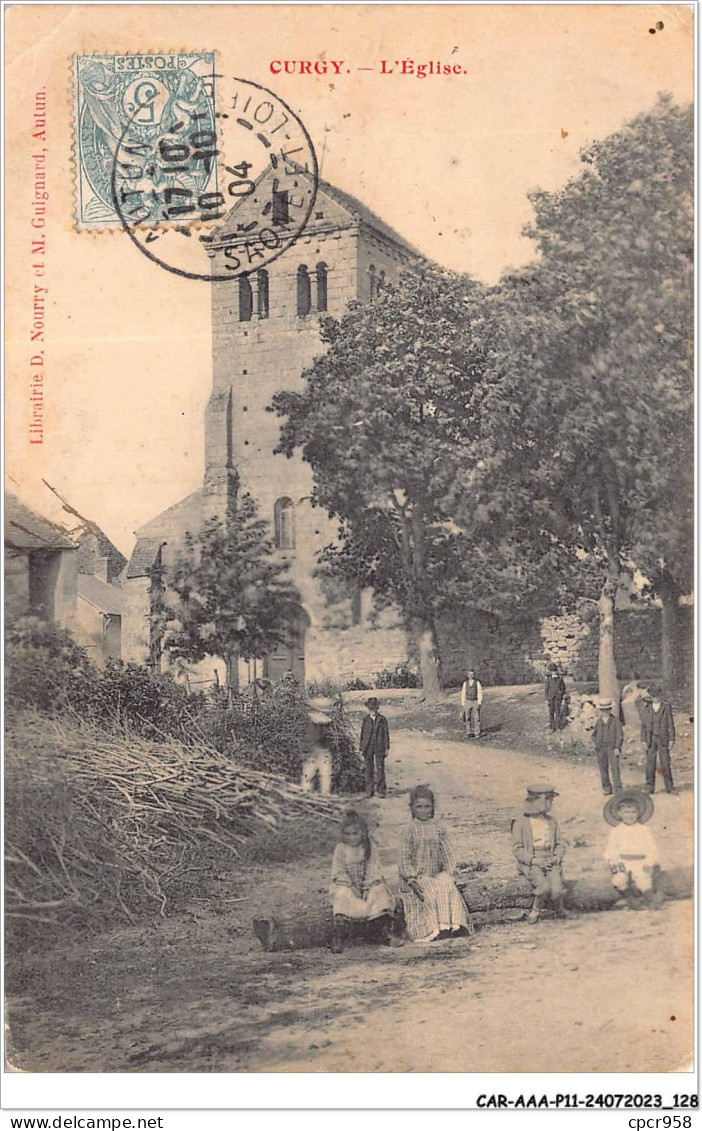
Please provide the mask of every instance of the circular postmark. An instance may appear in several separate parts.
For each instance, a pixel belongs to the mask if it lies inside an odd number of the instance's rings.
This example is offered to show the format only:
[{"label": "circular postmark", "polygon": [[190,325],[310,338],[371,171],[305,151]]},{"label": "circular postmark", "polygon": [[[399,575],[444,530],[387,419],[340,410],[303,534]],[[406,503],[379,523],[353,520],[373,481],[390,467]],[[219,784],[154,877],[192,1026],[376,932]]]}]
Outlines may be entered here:
[{"label": "circular postmark", "polygon": [[266,265],[287,250],[303,231],[313,208],[318,182],[317,162],[312,142],[301,120],[277,95],[252,81],[216,75],[213,86],[214,124],[194,101],[182,100],[175,113],[161,118],[165,127],[145,140],[138,126],[150,93],[141,89],[137,110],[125,127],[116,150],[112,170],[112,201],[124,231],[143,254],[166,270],[184,277],[212,282],[247,274]]}]

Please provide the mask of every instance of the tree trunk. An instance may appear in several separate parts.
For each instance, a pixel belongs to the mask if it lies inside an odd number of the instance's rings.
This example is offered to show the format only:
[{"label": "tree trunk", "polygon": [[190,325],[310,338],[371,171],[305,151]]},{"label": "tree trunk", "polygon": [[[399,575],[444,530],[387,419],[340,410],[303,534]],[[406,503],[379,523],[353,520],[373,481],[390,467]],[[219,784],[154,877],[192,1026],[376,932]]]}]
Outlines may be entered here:
[{"label": "tree trunk", "polygon": [[617,676],[614,646],[614,625],[615,605],[618,577],[610,574],[605,582],[598,602],[599,620],[598,683],[600,696],[611,699],[613,704],[613,714],[618,714],[620,694]]},{"label": "tree trunk", "polygon": [[412,632],[418,652],[424,698],[425,702],[436,702],[441,700],[443,696],[442,670],[441,659],[435,627],[430,617],[425,618],[418,618],[412,621]]},{"label": "tree trunk", "polygon": [[234,692],[238,692],[239,686],[238,655],[230,653],[226,658],[226,681],[228,689]]},{"label": "tree trunk", "polygon": [[[524,918],[533,902],[532,887],[524,877],[515,878],[505,881],[490,881],[478,878],[459,879],[458,883],[476,927],[498,922],[506,922]],[[328,946],[331,939],[332,913],[329,904],[320,900],[318,907],[310,907],[286,917],[264,917],[253,919],[253,932],[267,952]],[[566,882],[565,904],[568,908],[585,913],[611,910],[620,898],[606,874]],[[677,868],[662,874],[659,882],[661,890],[671,899],[690,898],[693,892],[692,868]],[[360,939],[364,936],[362,926],[354,925],[353,933]]]},{"label": "tree trunk", "polygon": [[669,590],[661,594],[662,608],[661,644],[662,680],[666,694],[669,695],[680,689],[685,683],[683,667],[679,609],[677,593]]}]

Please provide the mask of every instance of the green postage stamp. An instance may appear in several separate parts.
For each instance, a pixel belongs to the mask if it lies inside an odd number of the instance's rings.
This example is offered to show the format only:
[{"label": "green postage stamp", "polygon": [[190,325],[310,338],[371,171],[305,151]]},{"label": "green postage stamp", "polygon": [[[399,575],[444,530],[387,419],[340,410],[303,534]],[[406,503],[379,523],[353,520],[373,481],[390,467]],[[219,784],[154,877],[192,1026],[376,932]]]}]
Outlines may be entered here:
[{"label": "green postage stamp", "polygon": [[[217,191],[215,96],[215,52],[179,53],[78,55],[73,58],[75,99],[74,153],[76,164],[76,221],[80,229],[121,228],[132,197],[141,210],[140,220],[157,224],[174,220],[172,207],[166,213],[163,207],[164,194],[172,201]],[[151,186],[158,184],[161,192],[142,193],[144,176]]]}]

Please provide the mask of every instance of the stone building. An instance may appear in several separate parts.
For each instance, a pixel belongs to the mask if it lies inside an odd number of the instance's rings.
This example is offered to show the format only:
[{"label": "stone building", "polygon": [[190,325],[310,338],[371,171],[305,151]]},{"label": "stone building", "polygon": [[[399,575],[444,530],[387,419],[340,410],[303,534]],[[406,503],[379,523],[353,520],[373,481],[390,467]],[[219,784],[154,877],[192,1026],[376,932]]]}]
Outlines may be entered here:
[{"label": "stone building", "polygon": [[4,507],[5,520],[4,535],[5,575],[5,614],[7,621],[22,616],[29,616],[75,630],[78,545],[65,529],[38,514],[23,503],[14,493],[6,492]]},{"label": "stone building", "polygon": [[[325,311],[339,318],[351,299],[368,302],[419,253],[357,199],[321,181],[313,211],[301,237],[276,259],[242,277],[212,283],[212,387],[205,420],[205,475],[202,487],[148,522],[136,532],[137,541],[122,584],[122,657],[159,666],[159,644],[151,615],[153,570],[166,572],[181,548],[185,531],[196,533],[207,516],[224,514],[236,481],[257,500],[260,517],[268,521],[279,557],[287,562],[301,599],[297,627],[284,647],[252,664],[240,663],[240,681],[264,674],[277,679],[289,670],[305,680],[370,681],[377,672],[411,662],[411,645],[397,616],[371,617],[372,595],[323,586],[315,576],[317,551],[334,539],[336,529],[324,512],[311,507],[312,472],[302,460],[273,454],[279,437],[279,418],[267,410],[276,391],[301,388],[301,374],[322,349],[318,321]],[[518,622],[472,610],[458,610],[456,615],[437,624],[447,684],[460,682],[467,664],[477,667],[486,683],[522,683],[541,678],[549,661],[555,659],[572,678],[590,680],[596,676],[597,626],[574,617],[533,617]],[[649,605],[630,610],[625,599],[617,613],[617,660],[621,677],[659,672],[660,610]],[[247,225],[246,198],[229,213],[217,235],[222,247]],[[192,683],[224,680],[225,662],[214,658],[194,667]]]},{"label": "stone building", "polygon": [[5,496],[5,609],[8,620],[27,615],[69,629],[95,663],[102,665],[108,659],[121,659],[121,631],[122,593],[119,578],[127,563],[125,558],[95,523],[82,517],[66,503],[62,509],[79,521],[69,529],[37,513],[8,491]]},{"label": "stone building", "polygon": [[[326,312],[340,318],[351,299],[370,301],[418,252],[360,201],[324,182],[320,182],[313,211],[301,237],[282,255],[243,277],[212,283],[213,384],[205,419],[205,475],[203,487],[141,527],[124,582],[126,617],[123,644],[126,657],[147,662],[154,644],[149,628],[150,573],[158,563],[167,568],[177,554],[186,530],[195,532],[206,516],[224,513],[235,476],[258,503],[260,517],[269,521],[278,555],[289,563],[290,576],[302,597],[297,628],[286,645],[261,660],[256,673],[276,678],[288,670],[305,679],[366,677],[407,660],[406,634],[394,616],[370,623],[370,594],[323,590],[315,578],[316,552],[334,538],[336,528],[322,511],[311,507],[312,471],[301,459],[274,455],[279,433],[279,419],[267,410],[276,391],[301,387],[301,373],[323,349],[319,335],[319,316]],[[218,235],[225,236],[247,217],[245,201],[230,212]],[[223,664],[201,664],[203,680],[217,667],[223,675]],[[245,680],[253,675],[253,669],[243,665],[239,676]]]}]

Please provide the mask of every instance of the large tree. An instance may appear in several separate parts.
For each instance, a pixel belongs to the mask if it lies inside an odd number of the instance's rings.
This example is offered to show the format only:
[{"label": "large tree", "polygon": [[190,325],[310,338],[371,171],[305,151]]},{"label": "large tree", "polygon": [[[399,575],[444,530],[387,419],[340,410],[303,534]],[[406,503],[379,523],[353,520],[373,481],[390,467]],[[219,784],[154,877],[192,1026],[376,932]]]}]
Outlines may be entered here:
[{"label": "large tree", "polygon": [[533,267],[504,279],[495,296],[513,330],[512,372],[502,380],[520,410],[503,418],[503,447],[495,468],[511,476],[527,501],[532,527],[570,564],[563,575],[577,580],[582,567],[599,578],[600,646],[599,679],[601,692],[618,698],[614,652],[614,610],[617,591],[627,570],[639,562],[654,584],[663,585],[650,568],[657,559],[666,575],[678,551],[667,539],[688,545],[689,496],[679,478],[691,459],[693,389],[691,359],[692,280],[692,113],[661,98],[653,110],[582,153],[585,170],[558,192],[531,194],[536,218],[526,233],[536,241],[540,257]]},{"label": "large tree", "polygon": [[184,549],[166,578],[167,586],[177,597],[167,608],[168,625],[163,647],[173,658],[196,662],[208,656],[220,656],[226,661],[228,687],[237,686],[238,658],[249,659],[265,656],[273,647],[286,639],[299,611],[299,594],[286,576],[287,565],[275,560],[267,524],[258,518],[255,503],[249,494],[238,495],[224,519],[215,516],[205,521],[198,534],[186,533]]},{"label": "large tree", "polygon": [[490,380],[496,346],[487,290],[467,277],[422,264],[409,268],[371,304],[352,303],[340,322],[328,317],[322,324],[322,339],[330,348],[306,370],[304,391],[277,393],[273,406],[283,420],[279,450],[290,456],[299,448],[314,472],[313,502],[340,521],[339,539],[324,555],[328,568],[374,590],[378,602],[390,602],[400,609],[417,649],[425,697],[436,697],[442,690],[441,660],[436,629],[437,616],[449,609],[454,615],[469,606],[491,607],[497,594],[510,588],[525,600],[528,591],[500,524],[486,523],[487,511],[471,511],[470,529],[457,527],[449,501],[456,480],[481,461],[485,446],[482,437],[486,382]]},{"label": "large tree", "polygon": [[649,591],[660,600],[662,608],[662,663],[663,683],[670,694],[689,683],[692,673],[686,666],[683,636],[688,627],[681,620],[680,599],[692,593],[694,582],[694,517],[694,458],[691,435],[686,435],[687,443],[676,438],[669,449],[671,463],[666,492],[661,493],[644,517],[647,521],[639,524],[633,554],[636,564],[646,578]]}]

